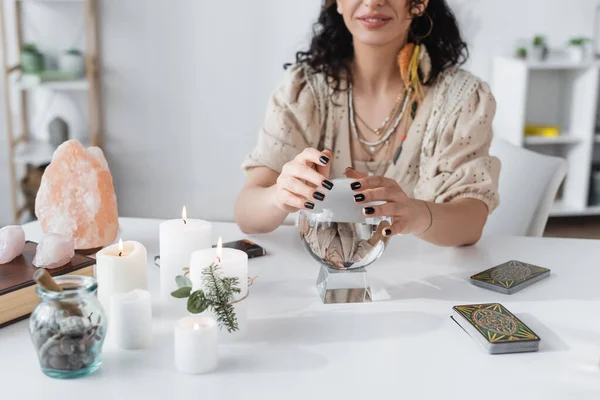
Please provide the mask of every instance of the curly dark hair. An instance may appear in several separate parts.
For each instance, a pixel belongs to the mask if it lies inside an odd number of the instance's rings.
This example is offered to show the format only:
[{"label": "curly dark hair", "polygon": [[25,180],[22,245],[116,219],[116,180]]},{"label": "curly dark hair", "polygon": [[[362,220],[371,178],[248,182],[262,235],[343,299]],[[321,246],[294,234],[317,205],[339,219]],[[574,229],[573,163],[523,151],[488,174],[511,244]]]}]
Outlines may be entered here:
[{"label": "curly dark hair", "polygon": [[[428,84],[433,84],[440,73],[448,68],[462,65],[467,61],[469,54],[467,44],[463,39],[455,16],[445,0],[430,0],[424,14],[418,16],[418,9],[422,10],[423,0],[409,0],[410,13],[415,16],[412,20],[408,42],[414,42],[420,38],[412,36],[424,36],[431,28],[431,34],[420,41],[426,46],[433,66]],[[333,83],[334,89],[341,90],[341,74],[345,73],[351,78],[350,63],[354,57],[353,39],[343,20],[343,16],[338,13],[335,6],[324,6],[313,28],[313,35],[309,50],[296,52],[296,63],[304,63],[310,66],[316,72],[323,72]],[[286,64],[283,68],[287,68],[290,64]]]}]

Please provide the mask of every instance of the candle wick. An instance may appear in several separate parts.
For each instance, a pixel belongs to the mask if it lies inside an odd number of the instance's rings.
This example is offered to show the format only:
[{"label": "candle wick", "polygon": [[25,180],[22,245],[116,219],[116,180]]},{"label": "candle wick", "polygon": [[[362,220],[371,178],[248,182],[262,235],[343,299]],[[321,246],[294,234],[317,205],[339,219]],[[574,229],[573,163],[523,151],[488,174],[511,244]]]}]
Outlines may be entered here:
[{"label": "candle wick", "polygon": [[186,224],[187,224],[186,220],[184,219],[183,218],[183,223]]},{"label": "candle wick", "polygon": [[119,257],[123,256],[122,255],[122,252],[119,252]]},{"label": "candle wick", "polygon": [[220,257],[216,257],[217,264],[218,263],[222,262],[221,261]]}]

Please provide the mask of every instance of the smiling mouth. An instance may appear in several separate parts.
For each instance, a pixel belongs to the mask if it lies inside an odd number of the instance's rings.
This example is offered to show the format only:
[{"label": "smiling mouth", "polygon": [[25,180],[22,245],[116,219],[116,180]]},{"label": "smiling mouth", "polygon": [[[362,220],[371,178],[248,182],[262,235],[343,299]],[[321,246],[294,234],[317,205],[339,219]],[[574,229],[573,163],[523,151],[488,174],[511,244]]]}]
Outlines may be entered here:
[{"label": "smiling mouth", "polygon": [[384,15],[376,14],[372,14],[370,15],[366,15],[358,18],[359,22],[367,29],[378,29],[383,27],[389,23],[393,19]]},{"label": "smiling mouth", "polygon": [[369,17],[365,18],[358,18],[362,21],[368,22],[370,23],[374,23],[387,21],[391,20],[389,18],[377,17]]}]

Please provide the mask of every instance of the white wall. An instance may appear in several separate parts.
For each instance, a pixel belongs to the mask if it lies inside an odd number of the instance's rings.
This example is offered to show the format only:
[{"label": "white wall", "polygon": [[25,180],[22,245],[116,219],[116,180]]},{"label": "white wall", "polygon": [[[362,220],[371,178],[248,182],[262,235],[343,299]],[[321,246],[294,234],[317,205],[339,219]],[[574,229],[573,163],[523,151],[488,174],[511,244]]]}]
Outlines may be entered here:
[{"label": "white wall", "polygon": [[491,57],[498,55],[513,55],[516,47],[521,43],[529,44],[533,35],[540,34],[547,36],[550,46],[557,49],[563,48],[569,38],[576,36],[592,36],[593,32],[595,11],[597,0],[485,0],[449,0],[463,24],[463,29],[468,39],[471,53],[471,60],[467,66],[475,73],[485,79],[491,78]]},{"label": "white wall", "polygon": [[[233,0],[226,3],[202,0],[101,0],[102,71],[106,132],[105,148],[115,179],[121,215],[133,216],[176,217],[185,202],[192,217],[224,219],[231,216],[235,195],[244,181],[239,165],[252,146],[263,118],[268,97],[282,73],[281,63],[293,60],[294,51],[307,37],[312,21],[316,18],[320,0],[287,1],[273,0]],[[552,46],[560,46],[573,34],[591,35],[596,0],[450,0],[464,26],[473,57],[467,67],[485,79],[490,78],[491,56],[511,53],[520,38],[528,38],[537,33],[547,34]],[[0,153],[0,184],[5,171]],[[5,210],[0,206],[0,225]],[[5,204],[6,196],[2,195],[1,205]],[[0,187],[0,193],[5,193],[5,186]]]},{"label": "white wall", "polygon": [[132,216],[176,217],[185,203],[190,216],[221,219],[231,217],[235,196],[244,180],[239,165],[255,139],[262,120],[269,95],[281,75],[283,62],[292,60],[292,49],[301,42],[320,1],[287,2],[268,0],[218,2],[190,0],[166,1],[153,1],[150,7],[147,0],[112,0],[102,2],[103,34],[104,99],[106,106],[106,148],[114,174],[121,214]]}]

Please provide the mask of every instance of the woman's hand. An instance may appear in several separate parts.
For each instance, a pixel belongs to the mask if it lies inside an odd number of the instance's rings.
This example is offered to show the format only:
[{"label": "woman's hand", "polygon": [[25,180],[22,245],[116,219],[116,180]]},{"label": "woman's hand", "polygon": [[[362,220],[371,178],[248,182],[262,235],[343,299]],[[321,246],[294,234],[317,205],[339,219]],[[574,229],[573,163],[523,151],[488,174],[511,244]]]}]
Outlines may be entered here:
[{"label": "woman's hand", "polygon": [[392,217],[392,224],[384,230],[384,235],[388,237],[400,234],[421,234],[429,228],[431,223],[431,215],[427,205],[422,201],[409,198],[395,180],[379,176],[368,176],[349,168],[346,172],[346,176],[355,180],[351,184],[351,188],[355,193],[354,198],[356,203],[387,202],[379,206],[367,206],[363,208],[363,214],[368,217]]},{"label": "woman's hand", "polygon": [[330,150],[326,150],[322,152],[312,148],[307,148],[293,160],[284,165],[275,185],[275,203],[278,208],[289,213],[294,213],[301,209],[313,209],[315,205],[315,201],[323,201],[325,195],[322,190],[316,188],[332,189],[333,183],[328,180],[329,176],[331,160],[333,156]]}]

